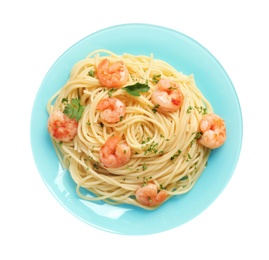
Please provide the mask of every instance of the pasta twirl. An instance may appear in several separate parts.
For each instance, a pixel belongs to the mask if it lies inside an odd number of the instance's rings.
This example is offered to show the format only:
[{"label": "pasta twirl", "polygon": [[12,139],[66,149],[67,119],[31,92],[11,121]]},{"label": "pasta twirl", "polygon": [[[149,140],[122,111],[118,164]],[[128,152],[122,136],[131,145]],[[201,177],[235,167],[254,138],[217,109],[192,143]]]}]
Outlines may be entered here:
[{"label": "pasta twirl", "polygon": [[[75,64],[66,83],[49,101],[47,107],[48,113],[59,110],[64,111],[67,103],[71,103],[73,98],[79,100],[80,104],[84,109],[78,122],[77,135],[69,142],[59,142],[52,138],[55,148],[59,153],[60,158],[64,165],[69,171],[77,186],[76,192],[81,198],[92,201],[101,200],[111,204],[130,204],[147,209],[156,208],[143,205],[137,201],[135,194],[138,188],[149,183],[154,183],[161,190],[165,190],[168,195],[167,199],[174,196],[186,193],[191,189],[204,170],[211,150],[201,145],[196,141],[199,137],[199,122],[204,114],[213,112],[211,105],[196,86],[193,75],[187,76],[180,72],[164,61],[156,59],[152,56],[124,54],[118,55],[107,50],[97,50],[84,59]],[[159,80],[164,78],[176,82],[180,87],[184,99],[181,108],[174,112],[160,112],[151,99],[153,93]],[[105,57],[112,62],[121,61],[126,65],[130,76],[122,88],[108,88],[101,85],[96,74],[97,66]],[[115,168],[105,167],[100,161],[100,150],[104,145],[107,139],[113,136],[119,136],[130,148],[131,156],[128,163]],[[97,107],[101,100],[114,97],[121,101],[125,106],[125,113],[116,123],[110,123],[103,120]],[[148,90],[135,95],[130,94],[124,87],[134,85],[138,83],[148,86]]]}]

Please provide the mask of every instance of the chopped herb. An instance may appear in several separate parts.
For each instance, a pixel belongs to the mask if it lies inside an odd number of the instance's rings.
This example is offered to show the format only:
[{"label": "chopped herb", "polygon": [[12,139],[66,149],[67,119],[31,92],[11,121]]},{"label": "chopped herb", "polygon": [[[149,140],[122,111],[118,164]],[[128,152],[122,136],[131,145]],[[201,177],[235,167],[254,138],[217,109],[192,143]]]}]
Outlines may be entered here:
[{"label": "chopped herb", "polygon": [[193,133],[195,135],[194,139],[196,139],[196,140],[200,138],[202,136],[202,132],[198,131]]},{"label": "chopped herb", "polygon": [[153,83],[158,83],[161,78],[161,74],[156,74],[158,75],[153,75],[152,79]]},{"label": "chopped herb", "polygon": [[142,170],[145,171],[147,169],[147,165],[144,163],[142,166]]},{"label": "chopped herb", "polygon": [[62,98],[62,102],[61,100],[62,103],[68,102],[68,99],[66,98]]},{"label": "chopped herb", "polygon": [[168,89],[171,90],[177,90],[178,88],[179,87],[175,87],[171,85]]},{"label": "chopped herb", "polygon": [[120,116],[120,122],[123,120],[123,116]]},{"label": "chopped herb", "polygon": [[196,106],[195,108],[197,109],[198,113],[203,115],[207,114],[207,108],[205,107],[199,106],[201,107]]},{"label": "chopped herb", "polygon": [[99,164],[98,163],[94,163],[93,166],[97,171],[99,168]]},{"label": "chopped herb", "polygon": [[194,107],[190,106],[189,106],[186,112],[189,114],[190,114],[193,109],[194,111]]},{"label": "chopped herb", "polygon": [[155,114],[156,113],[158,108],[159,108],[160,105],[158,104],[156,105],[152,108],[152,110]]},{"label": "chopped herb", "polygon": [[150,87],[146,84],[142,84],[138,82],[137,83],[133,85],[129,85],[123,88],[122,89],[126,91],[128,93],[133,96],[140,96],[140,92],[148,92],[149,88]]},{"label": "chopped herb", "polygon": [[85,123],[89,126],[92,124],[89,122]]},{"label": "chopped herb", "polygon": [[136,81],[134,75],[132,74],[130,74],[130,76],[132,80]]},{"label": "chopped herb", "polygon": [[143,178],[143,182],[142,187],[146,185],[147,185],[149,180],[152,179],[152,176],[148,177],[150,178],[144,177]]},{"label": "chopped herb", "polygon": [[92,70],[88,71],[88,75],[92,77],[96,76],[95,75],[95,71],[91,69]]},{"label": "chopped herb", "polygon": [[165,142],[166,141],[169,141],[171,139],[167,138],[163,137],[165,136],[161,134],[160,135],[161,138],[165,138]]},{"label": "chopped herb", "polygon": [[149,137],[147,137],[145,141],[144,139],[142,142],[142,144],[144,144],[150,141],[152,139]]},{"label": "chopped herb", "polygon": [[144,155],[148,154],[149,153],[155,153],[155,155],[158,151],[158,143],[155,143],[154,140],[146,150],[145,149]]},{"label": "chopped herb", "polygon": [[190,144],[191,148],[192,146],[196,140],[199,140],[197,139],[201,138],[202,134],[203,133],[198,131],[191,134],[195,135],[193,139]]},{"label": "chopped herb", "polygon": [[80,105],[80,100],[77,98],[73,98],[71,101],[71,103],[68,103],[65,107],[63,113],[67,115],[67,116],[71,118],[75,118],[77,122],[78,121],[79,121],[85,108],[85,106]]},{"label": "chopped herb", "polygon": [[169,159],[172,161],[177,157],[180,155],[181,151],[182,150],[178,150],[176,154],[175,154]]},{"label": "chopped herb", "polygon": [[196,109],[198,112],[198,113],[203,115],[207,114],[207,108],[202,106],[198,106],[192,107],[194,106],[189,106],[186,112],[189,114],[190,114],[192,110]]},{"label": "chopped herb", "polygon": [[187,155],[188,159],[187,157],[186,162],[187,162],[191,161],[189,160],[192,159],[191,155],[188,153]]},{"label": "chopped herb", "polygon": [[113,94],[114,93],[118,90],[116,88],[112,88],[108,90],[108,94],[110,98]]}]

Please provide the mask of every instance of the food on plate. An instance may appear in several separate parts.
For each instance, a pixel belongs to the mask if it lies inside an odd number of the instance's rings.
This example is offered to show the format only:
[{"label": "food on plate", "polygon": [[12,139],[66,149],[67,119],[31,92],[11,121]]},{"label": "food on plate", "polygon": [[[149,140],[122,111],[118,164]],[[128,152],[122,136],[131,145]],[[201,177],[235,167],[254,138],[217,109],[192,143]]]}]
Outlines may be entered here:
[{"label": "food on plate", "polygon": [[134,55],[126,53],[118,55],[108,50],[96,50],[75,64],[70,73],[70,77],[61,89],[51,97],[47,105],[48,117],[48,130],[56,151],[63,166],[68,169],[72,178],[77,185],[77,194],[83,199],[91,201],[103,201],[114,205],[123,204],[129,204],[150,210],[159,207],[170,198],[190,191],[206,167],[211,150],[218,148],[226,142],[226,129],[225,122],[219,115],[215,114],[210,103],[196,85],[193,75],[185,75],[163,60],[157,59],[152,55]]}]

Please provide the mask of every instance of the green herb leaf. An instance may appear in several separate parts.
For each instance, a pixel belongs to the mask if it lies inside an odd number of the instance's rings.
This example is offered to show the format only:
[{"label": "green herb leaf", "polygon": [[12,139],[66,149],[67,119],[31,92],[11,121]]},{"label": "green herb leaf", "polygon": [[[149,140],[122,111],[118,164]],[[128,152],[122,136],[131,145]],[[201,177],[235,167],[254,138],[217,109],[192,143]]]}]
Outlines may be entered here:
[{"label": "green herb leaf", "polygon": [[62,103],[68,102],[68,99],[66,98],[62,98],[62,102],[61,100]]},{"label": "green herb leaf", "polygon": [[77,98],[73,98],[70,104],[68,103],[65,107],[63,113],[67,115],[67,116],[71,118],[75,118],[77,122],[78,121],[79,121],[85,108],[84,106],[80,105],[80,100]]},{"label": "green herb leaf", "polygon": [[138,82],[137,83],[133,85],[129,85],[123,88],[126,92],[133,96],[140,96],[140,92],[148,92],[149,88],[150,87],[146,84],[142,84]]},{"label": "green herb leaf", "polygon": [[117,89],[116,88],[112,88],[108,90],[108,94],[110,98],[113,94],[113,93],[117,91]]},{"label": "green herb leaf", "polygon": [[152,80],[154,83],[158,83],[161,78],[161,74],[156,74],[158,75],[153,75]]},{"label": "green herb leaf", "polygon": [[156,104],[152,109],[152,110],[155,114],[157,112],[160,105],[158,104]]},{"label": "green herb leaf", "polygon": [[88,75],[92,77],[96,76],[95,75],[95,71],[91,69],[92,70],[88,71]]}]

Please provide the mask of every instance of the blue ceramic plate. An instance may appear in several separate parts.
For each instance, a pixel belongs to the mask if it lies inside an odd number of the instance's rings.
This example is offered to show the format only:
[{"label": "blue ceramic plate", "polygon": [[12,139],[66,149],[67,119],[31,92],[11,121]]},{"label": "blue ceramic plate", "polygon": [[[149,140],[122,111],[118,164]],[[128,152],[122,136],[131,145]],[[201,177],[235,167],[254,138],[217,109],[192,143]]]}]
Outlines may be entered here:
[{"label": "blue ceramic plate", "polygon": [[[33,155],[38,169],[43,180],[50,191],[63,207],[80,219],[92,226],[109,232],[127,235],[143,235],[156,233],[168,230],[181,225],[194,218],[207,208],[221,193],[229,181],[235,169],[240,154],[242,139],[242,119],[240,106],[236,92],[230,79],[221,65],[205,48],[192,39],[181,33],[170,29],[152,25],[142,24],[126,24],[108,28],[92,34],[81,40],[66,51],[52,66],[45,77],[36,96],[32,111],[31,124],[31,142]],[[78,197],[75,190],[75,184],[67,171],[62,170],[51,142],[47,129],[47,123],[48,115],[46,111],[46,105],[49,98],[59,89],[63,86],[68,79],[71,68],[78,61],[84,58],[91,52],[97,49],[107,49],[119,54],[126,52],[136,55],[140,54],[147,55],[153,53],[155,58],[164,60],[185,74],[194,74],[197,85],[212,104],[215,112],[225,119],[227,127],[227,140],[224,146],[212,152],[206,169],[192,190],[185,195],[173,197],[158,209],[153,211],[148,211],[132,206],[114,206],[103,203],[86,202]]]}]

